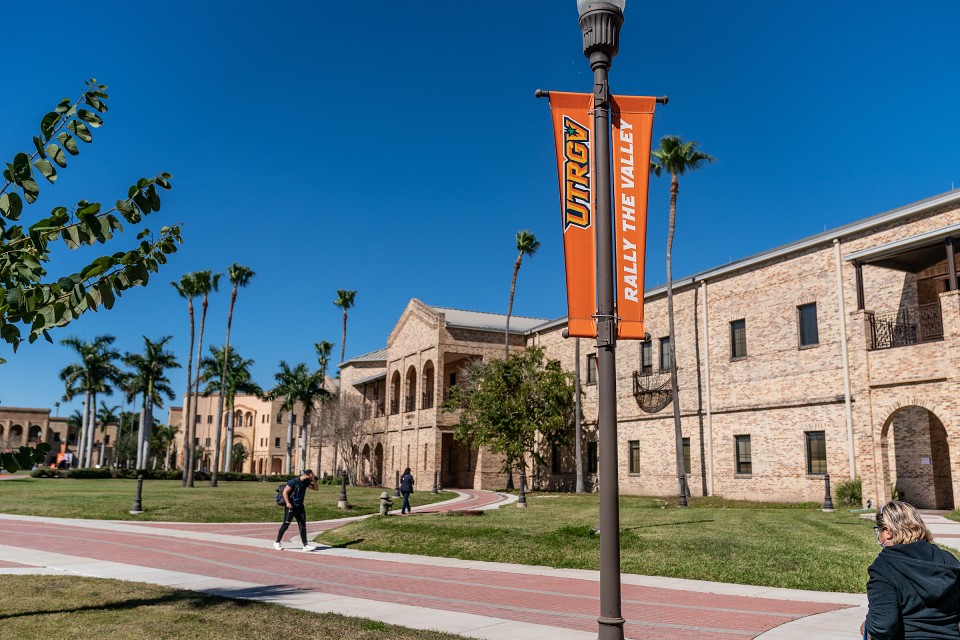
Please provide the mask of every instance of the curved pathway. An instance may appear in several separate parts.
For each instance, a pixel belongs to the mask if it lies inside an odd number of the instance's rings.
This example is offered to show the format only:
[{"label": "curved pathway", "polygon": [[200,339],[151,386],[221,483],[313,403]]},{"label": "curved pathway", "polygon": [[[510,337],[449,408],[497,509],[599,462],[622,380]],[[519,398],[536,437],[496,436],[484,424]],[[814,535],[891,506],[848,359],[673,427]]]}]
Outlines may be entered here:
[{"label": "curved pathway", "polygon": [[[326,548],[311,552],[272,550],[271,544],[278,525],[233,523],[210,525],[92,521],[0,515],[0,573],[70,572],[74,574],[148,582],[228,596],[263,600],[311,610],[336,612],[417,628],[438,629],[477,638],[515,639],[548,637],[563,640],[596,638],[599,590],[597,571],[571,570]],[[830,618],[847,633],[839,635],[807,630],[806,635],[781,635],[777,638],[809,638],[854,637],[863,595],[829,594],[664,578],[623,575],[622,599],[626,637],[655,640],[707,638],[726,640],[752,638],[798,622]],[[487,492],[462,490],[457,499],[415,509],[418,513],[496,507],[508,501],[506,496]],[[341,522],[311,523],[312,532],[335,526]]]}]

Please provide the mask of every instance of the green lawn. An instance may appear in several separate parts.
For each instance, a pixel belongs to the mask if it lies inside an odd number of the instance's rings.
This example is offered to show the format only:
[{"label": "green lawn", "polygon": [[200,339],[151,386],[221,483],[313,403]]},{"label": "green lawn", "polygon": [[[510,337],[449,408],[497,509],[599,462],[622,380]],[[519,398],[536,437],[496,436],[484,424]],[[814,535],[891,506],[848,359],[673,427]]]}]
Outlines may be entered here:
[{"label": "green lawn", "polygon": [[0,621],[6,638],[117,638],[125,640],[149,640],[165,638],[181,638],[237,640],[267,640],[343,638],[363,640],[456,640],[462,636],[398,627],[371,620],[310,612],[267,603],[231,599],[140,583],[101,579],[59,576],[16,576],[16,596],[0,598]]},{"label": "green lawn", "polygon": [[[871,523],[846,510],[823,514],[818,508],[694,499],[685,511],[651,498],[621,497],[621,571],[629,573],[825,591],[865,592],[866,569],[878,553]],[[409,518],[376,519],[350,524],[322,535],[317,539],[326,544],[346,545],[353,549],[396,552],[568,568],[599,569],[599,537],[590,532],[597,522],[597,495],[528,494],[528,509],[518,509],[515,505],[487,512],[481,517],[426,515]]]},{"label": "green lawn", "polygon": [[[144,480],[142,498],[143,514],[136,516],[129,514],[136,491],[136,480],[116,479],[78,480],[72,479],[27,478],[15,480],[0,481],[0,513],[75,518],[180,522],[278,522],[281,511],[274,503],[276,483],[240,481],[234,482],[220,481],[215,489],[206,482],[196,483],[194,488],[186,489],[178,480]],[[347,495],[351,508],[345,512],[337,508],[339,485],[320,485],[317,492],[308,491],[306,501],[308,520],[324,520],[378,512],[381,488],[347,487]],[[446,492],[436,495],[423,491],[414,493],[413,504],[420,505],[454,498],[455,494]],[[394,499],[394,508],[400,508],[399,499]]]}]

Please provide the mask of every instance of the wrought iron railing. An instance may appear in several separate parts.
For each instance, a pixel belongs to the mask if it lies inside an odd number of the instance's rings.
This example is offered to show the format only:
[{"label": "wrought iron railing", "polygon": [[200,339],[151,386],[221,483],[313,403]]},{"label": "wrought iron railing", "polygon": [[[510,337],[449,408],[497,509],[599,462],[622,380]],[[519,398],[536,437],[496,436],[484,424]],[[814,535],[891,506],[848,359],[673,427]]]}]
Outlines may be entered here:
[{"label": "wrought iron railing", "polygon": [[416,409],[415,402],[415,395],[407,395],[405,398],[405,412],[411,412]]},{"label": "wrought iron railing", "polygon": [[423,392],[421,404],[422,409],[429,409],[433,408],[434,404],[434,399],[433,392],[432,391],[428,392]]},{"label": "wrought iron railing", "polygon": [[915,307],[905,307],[894,313],[882,314],[869,314],[870,336],[869,350],[877,350],[898,347],[943,339],[943,324],[940,303],[932,303]]},{"label": "wrought iron railing", "polygon": [[390,414],[395,415],[399,413],[399,407],[400,403],[399,398],[393,398],[390,402]]},{"label": "wrought iron railing", "polygon": [[376,404],[376,408],[375,417],[379,418],[385,416],[385,401],[381,400]]}]

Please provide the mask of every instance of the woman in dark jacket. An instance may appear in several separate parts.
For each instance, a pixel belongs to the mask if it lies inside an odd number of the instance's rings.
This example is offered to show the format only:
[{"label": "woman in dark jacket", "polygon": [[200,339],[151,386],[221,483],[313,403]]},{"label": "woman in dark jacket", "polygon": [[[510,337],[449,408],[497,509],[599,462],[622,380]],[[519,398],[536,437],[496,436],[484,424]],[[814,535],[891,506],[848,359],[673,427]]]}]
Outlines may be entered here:
[{"label": "woman in dark jacket", "polygon": [[868,613],[861,630],[874,640],[949,639],[960,638],[958,626],[958,609],[960,605],[960,562],[951,554],[932,544],[933,537],[914,507],[904,502],[892,501],[883,506],[877,513],[875,530],[878,542],[883,548],[869,569],[869,579],[867,585]]},{"label": "woman in dark jacket", "polygon": [[400,478],[400,491],[403,497],[403,501],[402,505],[401,514],[411,513],[411,508],[409,502],[409,497],[413,490],[414,480],[410,468],[406,468]]}]

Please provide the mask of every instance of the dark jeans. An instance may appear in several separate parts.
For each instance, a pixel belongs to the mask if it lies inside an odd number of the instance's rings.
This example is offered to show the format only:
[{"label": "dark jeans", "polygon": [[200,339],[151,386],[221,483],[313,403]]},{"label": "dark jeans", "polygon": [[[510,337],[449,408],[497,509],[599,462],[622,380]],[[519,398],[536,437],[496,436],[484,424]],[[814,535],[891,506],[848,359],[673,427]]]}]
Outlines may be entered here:
[{"label": "dark jeans", "polygon": [[291,523],[293,518],[296,518],[301,539],[305,546],[307,543],[306,522],[305,507],[302,505],[291,508],[284,508],[283,523],[278,532],[276,541],[281,542],[284,534],[287,530]]},{"label": "dark jeans", "polygon": [[409,502],[409,498],[412,492],[410,491],[402,491],[401,493],[403,497],[403,501],[401,511],[402,514],[411,512],[411,508]]}]

